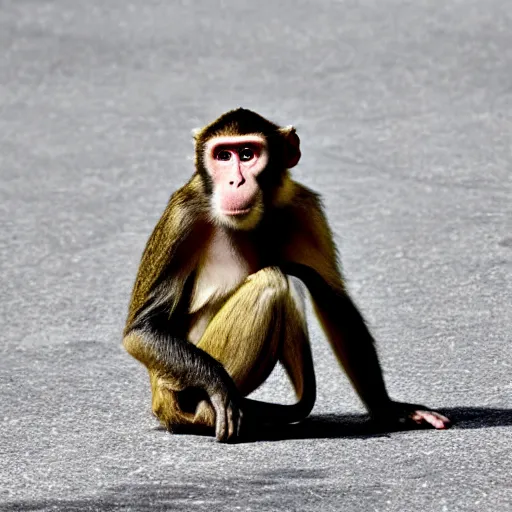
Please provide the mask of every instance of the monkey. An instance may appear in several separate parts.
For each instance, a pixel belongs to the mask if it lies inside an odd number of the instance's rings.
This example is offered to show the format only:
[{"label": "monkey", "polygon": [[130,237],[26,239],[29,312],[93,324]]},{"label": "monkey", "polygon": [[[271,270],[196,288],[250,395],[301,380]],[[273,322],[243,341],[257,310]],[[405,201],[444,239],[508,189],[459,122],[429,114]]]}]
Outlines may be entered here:
[{"label": "monkey", "polygon": [[[348,294],[341,271],[337,250],[319,195],[293,179],[289,172],[301,159],[300,139],[294,126],[281,127],[248,109],[239,108],[227,112],[195,133],[195,169],[189,181],[172,195],[144,250],[133,289],[122,343],[128,352],[148,368],[152,397],[152,411],[163,426],[172,433],[201,433],[213,435],[221,442],[241,440],[246,425],[280,425],[300,422],[310,414],[316,399],[316,381],[301,288],[304,284],[312,299],[315,313],[340,363],[372,418],[385,425],[449,427],[450,419],[424,406],[393,401],[388,395],[373,338],[361,314]],[[254,400],[246,397],[267,379],[278,361],[284,367],[297,397],[295,404],[279,404]]]}]

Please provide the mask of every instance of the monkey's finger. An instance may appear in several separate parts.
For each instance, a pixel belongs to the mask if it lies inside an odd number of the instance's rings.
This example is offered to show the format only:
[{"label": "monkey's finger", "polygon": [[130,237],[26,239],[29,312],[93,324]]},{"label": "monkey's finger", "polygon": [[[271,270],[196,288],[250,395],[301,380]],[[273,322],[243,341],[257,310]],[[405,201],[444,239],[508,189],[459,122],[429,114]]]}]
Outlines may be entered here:
[{"label": "monkey's finger", "polygon": [[417,410],[411,415],[411,419],[418,424],[422,424],[427,423],[437,429],[445,429],[449,427],[451,423],[449,419],[441,414],[434,411],[421,410]]},{"label": "monkey's finger", "polygon": [[216,414],[216,426],[215,430],[216,438],[219,442],[224,442],[226,439],[227,430],[226,423],[226,408],[222,399],[221,395],[213,395],[211,398],[211,402]]},{"label": "monkey's finger", "polygon": [[226,423],[225,410],[222,410],[217,413],[216,420],[216,439],[220,442],[225,442],[226,440],[226,436],[227,432]]},{"label": "monkey's finger", "polygon": [[225,411],[226,410],[222,409],[216,413],[216,437],[217,441],[222,442],[226,442],[226,436],[227,432],[226,423]]}]

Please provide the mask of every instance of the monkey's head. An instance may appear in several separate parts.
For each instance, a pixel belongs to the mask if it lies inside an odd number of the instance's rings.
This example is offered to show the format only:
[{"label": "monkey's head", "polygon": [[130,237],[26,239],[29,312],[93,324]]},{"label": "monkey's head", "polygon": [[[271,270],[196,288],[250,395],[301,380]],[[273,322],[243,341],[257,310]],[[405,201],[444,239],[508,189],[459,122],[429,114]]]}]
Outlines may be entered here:
[{"label": "monkey's head", "polygon": [[276,200],[287,176],[287,170],[296,165],[300,158],[300,141],[293,126],[282,128],[249,110],[241,108],[225,113],[212,123],[195,133],[196,170],[201,177],[207,194],[210,198],[213,221],[233,229],[249,230],[256,227],[266,211]]}]

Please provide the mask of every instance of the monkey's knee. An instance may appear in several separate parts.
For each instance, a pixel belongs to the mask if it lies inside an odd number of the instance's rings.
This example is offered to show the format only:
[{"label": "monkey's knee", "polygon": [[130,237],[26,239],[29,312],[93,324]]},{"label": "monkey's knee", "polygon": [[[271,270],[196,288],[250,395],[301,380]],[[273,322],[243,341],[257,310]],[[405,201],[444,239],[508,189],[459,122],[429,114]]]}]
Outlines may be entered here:
[{"label": "monkey's knee", "polygon": [[290,291],[288,277],[277,267],[266,267],[255,273],[250,275],[246,279],[246,285],[254,295],[254,304],[261,308],[266,308],[281,304],[284,305],[288,299]]},{"label": "monkey's knee", "polygon": [[254,273],[249,275],[246,279],[247,282],[259,287],[272,287],[281,290],[288,290],[288,277],[281,271],[279,267],[273,266],[268,267],[265,267]]}]

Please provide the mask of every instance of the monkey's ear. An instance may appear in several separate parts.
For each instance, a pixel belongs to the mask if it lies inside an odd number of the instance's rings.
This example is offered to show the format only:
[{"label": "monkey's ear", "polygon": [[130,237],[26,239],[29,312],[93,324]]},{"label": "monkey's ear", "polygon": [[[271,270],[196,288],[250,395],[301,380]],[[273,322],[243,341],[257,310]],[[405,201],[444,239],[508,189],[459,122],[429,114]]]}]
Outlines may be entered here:
[{"label": "monkey's ear", "polygon": [[297,165],[301,157],[300,144],[300,140],[298,136],[294,127],[291,125],[280,129],[279,131],[283,137],[285,143],[284,148],[285,166],[289,169]]}]

